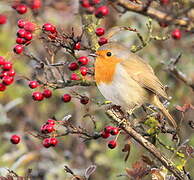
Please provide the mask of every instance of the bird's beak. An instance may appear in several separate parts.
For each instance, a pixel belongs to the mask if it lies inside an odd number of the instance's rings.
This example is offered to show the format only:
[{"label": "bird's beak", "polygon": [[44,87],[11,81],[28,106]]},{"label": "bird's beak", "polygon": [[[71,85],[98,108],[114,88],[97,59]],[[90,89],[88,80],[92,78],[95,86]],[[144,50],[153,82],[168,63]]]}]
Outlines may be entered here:
[{"label": "bird's beak", "polygon": [[93,54],[89,54],[89,56],[94,57],[94,58],[98,56],[96,53],[91,53]]}]

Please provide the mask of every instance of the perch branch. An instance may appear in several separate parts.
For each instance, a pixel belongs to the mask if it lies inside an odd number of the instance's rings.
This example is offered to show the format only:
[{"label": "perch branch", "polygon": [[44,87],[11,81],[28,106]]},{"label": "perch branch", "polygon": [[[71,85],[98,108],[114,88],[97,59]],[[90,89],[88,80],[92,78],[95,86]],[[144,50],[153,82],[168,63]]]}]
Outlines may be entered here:
[{"label": "perch branch", "polygon": [[175,177],[180,180],[185,180],[185,178],[182,172],[177,169],[175,165],[162,154],[155,146],[143,137],[132,128],[130,123],[124,118],[123,117],[122,113],[119,111],[113,110],[115,109],[109,109],[111,110],[107,110],[107,114],[113,121],[115,123],[121,127],[126,133],[132,137],[140,144],[145,148],[155,157],[171,172],[172,172]]}]

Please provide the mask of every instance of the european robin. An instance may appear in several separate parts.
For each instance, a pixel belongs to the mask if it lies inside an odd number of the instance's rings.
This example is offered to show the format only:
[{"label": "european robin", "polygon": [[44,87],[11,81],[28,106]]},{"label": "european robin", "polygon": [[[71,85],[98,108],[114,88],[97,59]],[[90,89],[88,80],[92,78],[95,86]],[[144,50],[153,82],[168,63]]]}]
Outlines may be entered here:
[{"label": "european robin", "polygon": [[152,104],[158,108],[171,122],[176,129],[177,125],[175,121],[168,111],[160,101],[159,97],[164,97],[162,98],[168,99],[166,92],[164,87],[160,81],[156,76],[151,66],[141,58],[135,54],[130,52],[128,48],[124,46],[114,42],[110,42],[102,46],[98,49],[96,53],[95,70],[95,78],[98,88],[104,97],[109,100],[114,104],[120,106],[126,110],[131,112],[135,109],[146,103]]}]

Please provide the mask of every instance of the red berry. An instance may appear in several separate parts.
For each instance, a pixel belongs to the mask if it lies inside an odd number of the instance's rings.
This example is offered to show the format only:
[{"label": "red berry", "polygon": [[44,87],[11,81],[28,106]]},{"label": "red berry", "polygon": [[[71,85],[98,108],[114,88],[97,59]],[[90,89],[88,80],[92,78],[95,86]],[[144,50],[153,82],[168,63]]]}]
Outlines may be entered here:
[{"label": "red berry", "polygon": [[106,126],[104,129],[104,132],[109,133],[111,132],[114,127],[110,126]]},{"label": "red berry", "polygon": [[4,61],[3,68],[2,66],[3,70],[8,70],[12,69],[12,63],[7,61]]},{"label": "red berry", "polygon": [[18,144],[20,141],[20,137],[17,135],[12,135],[10,140],[12,144]]},{"label": "red berry", "polygon": [[8,76],[15,76],[15,74],[16,74],[14,69],[10,69],[7,73],[8,73]]},{"label": "red berry", "polygon": [[52,95],[52,91],[49,89],[45,89],[43,92],[43,96],[46,98],[50,98]]},{"label": "red berry", "polygon": [[45,148],[49,148],[51,146],[50,142],[50,138],[45,138],[42,143]]},{"label": "red berry", "polygon": [[58,142],[59,141],[55,138],[50,138],[50,142],[51,146],[56,146]]},{"label": "red berry", "polygon": [[98,44],[101,46],[107,43],[108,42],[107,38],[103,37],[100,37],[98,41]]},{"label": "red berry", "polygon": [[13,49],[16,54],[21,54],[23,52],[24,48],[22,45],[19,44],[15,46],[14,49]]},{"label": "red berry", "polygon": [[37,88],[39,84],[38,83],[37,81],[29,81],[29,87],[32,89]]},{"label": "red berry", "polygon": [[44,130],[46,133],[50,133],[54,131],[55,130],[53,125],[49,124],[47,124],[44,126]]},{"label": "red berry", "polygon": [[80,71],[82,75],[82,76],[86,76],[88,71],[88,68],[86,67],[82,67],[81,66]]},{"label": "red berry", "polygon": [[105,29],[103,28],[96,28],[95,32],[97,36],[101,36],[104,35],[105,31]]},{"label": "red berry", "polygon": [[113,127],[111,131],[110,132],[111,135],[117,135],[119,133],[119,129],[114,127]]},{"label": "red berry", "polygon": [[160,2],[162,5],[166,5],[169,4],[170,0],[160,0]]},{"label": "red berry", "polygon": [[89,61],[89,58],[85,56],[82,56],[78,58],[78,62],[82,65],[87,65]]},{"label": "red berry", "polygon": [[71,100],[71,95],[67,94],[64,94],[62,98],[63,101],[66,102],[70,102]]},{"label": "red berry", "polygon": [[81,0],[80,2],[82,7],[87,8],[91,6],[89,0]]},{"label": "red berry", "polygon": [[24,29],[19,29],[17,32],[17,36],[21,38],[24,38],[26,33],[26,30]]},{"label": "red berry", "polygon": [[93,14],[95,10],[95,7],[91,6],[87,8],[85,8],[85,9],[88,14]]},{"label": "red berry", "polygon": [[24,26],[26,22],[25,20],[21,19],[19,20],[18,20],[17,24],[19,28],[24,28]]},{"label": "red berry", "polygon": [[91,3],[91,5],[99,4],[101,1],[102,0],[92,0]]},{"label": "red berry", "polygon": [[101,6],[97,8],[95,12],[95,16],[98,18],[101,18],[109,14],[109,8],[106,6]]},{"label": "red berry", "polygon": [[27,11],[27,6],[24,4],[18,4],[16,8],[16,11],[20,14],[25,14]]},{"label": "red berry", "polygon": [[26,43],[26,39],[18,37],[17,39],[16,37],[16,43],[19,44],[25,44]]},{"label": "red berry", "polygon": [[181,38],[182,35],[180,30],[178,29],[174,29],[176,30],[173,30],[171,34],[172,38],[174,38],[176,40],[182,39]]},{"label": "red berry", "polygon": [[5,61],[5,60],[1,55],[0,57],[0,65],[4,65]]},{"label": "red berry", "polygon": [[0,24],[6,24],[7,20],[7,17],[5,15],[1,14],[0,15]]},{"label": "red berry", "polygon": [[82,43],[78,42],[74,45],[74,50],[80,50],[81,46],[81,44]]},{"label": "red berry", "polygon": [[42,1],[40,0],[32,0],[31,4],[30,5],[31,9],[37,9],[41,8],[42,4]]},{"label": "red berry", "polygon": [[52,33],[55,33],[56,31],[55,25],[54,27],[53,25],[49,23],[45,23],[42,28],[44,31],[48,31]]},{"label": "red berry", "polygon": [[109,137],[110,135],[110,133],[107,133],[103,131],[101,134],[101,137],[105,139]]},{"label": "red berry", "polygon": [[69,64],[68,67],[71,71],[77,70],[79,67],[79,65],[75,62],[73,62]]},{"label": "red berry", "polygon": [[0,75],[0,78],[3,78],[5,76],[9,76],[8,73],[8,71],[2,71]]},{"label": "red berry", "polygon": [[48,118],[47,123],[54,126],[55,124],[55,120],[51,119],[49,119]]},{"label": "red berry", "polygon": [[80,80],[80,78],[76,73],[72,73],[70,79],[73,80]]},{"label": "red berry", "polygon": [[5,91],[6,90],[6,86],[2,83],[0,83],[0,91]]},{"label": "red berry", "polygon": [[43,94],[40,92],[33,92],[32,94],[32,98],[36,101],[42,101],[44,98]]},{"label": "red berry", "polygon": [[110,149],[114,149],[117,145],[117,144],[115,140],[112,140],[108,142],[108,146]]},{"label": "red berry", "polygon": [[34,23],[27,21],[26,23],[25,21],[24,29],[27,31],[31,32],[35,31],[36,26],[35,25]]},{"label": "red berry", "polygon": [[29,41],[33,38],[32,33],[28,31],[27,30],[24,38]]},{"label": "red berry", "polygon": [[80,99],[80,103],[85,105],[86,104],[89,102],[89,98],[86,96],[82,96]]},{"label": "red berry", "polygon": [[12,84],[14,80],[14,78],[9,76],[4,76],[2,80],[3,84],[8,85]]}]

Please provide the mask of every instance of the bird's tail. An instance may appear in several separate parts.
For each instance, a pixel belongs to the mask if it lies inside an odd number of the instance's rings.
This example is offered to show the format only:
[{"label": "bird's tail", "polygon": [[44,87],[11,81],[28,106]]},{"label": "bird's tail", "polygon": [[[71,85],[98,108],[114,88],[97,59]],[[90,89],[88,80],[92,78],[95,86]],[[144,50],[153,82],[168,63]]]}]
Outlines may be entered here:
[{"label": "bird's tail", "polygon": [[172,117],[168,111],[160,101],[158,97],[155,95],[153,98],[153,102],[152,100],[153,105],[154,105],[160,109],[160,110],[163,114],[165,116],[168,118],[174,127],[175,128],[177,128],[177,124],[173,117]]}]

